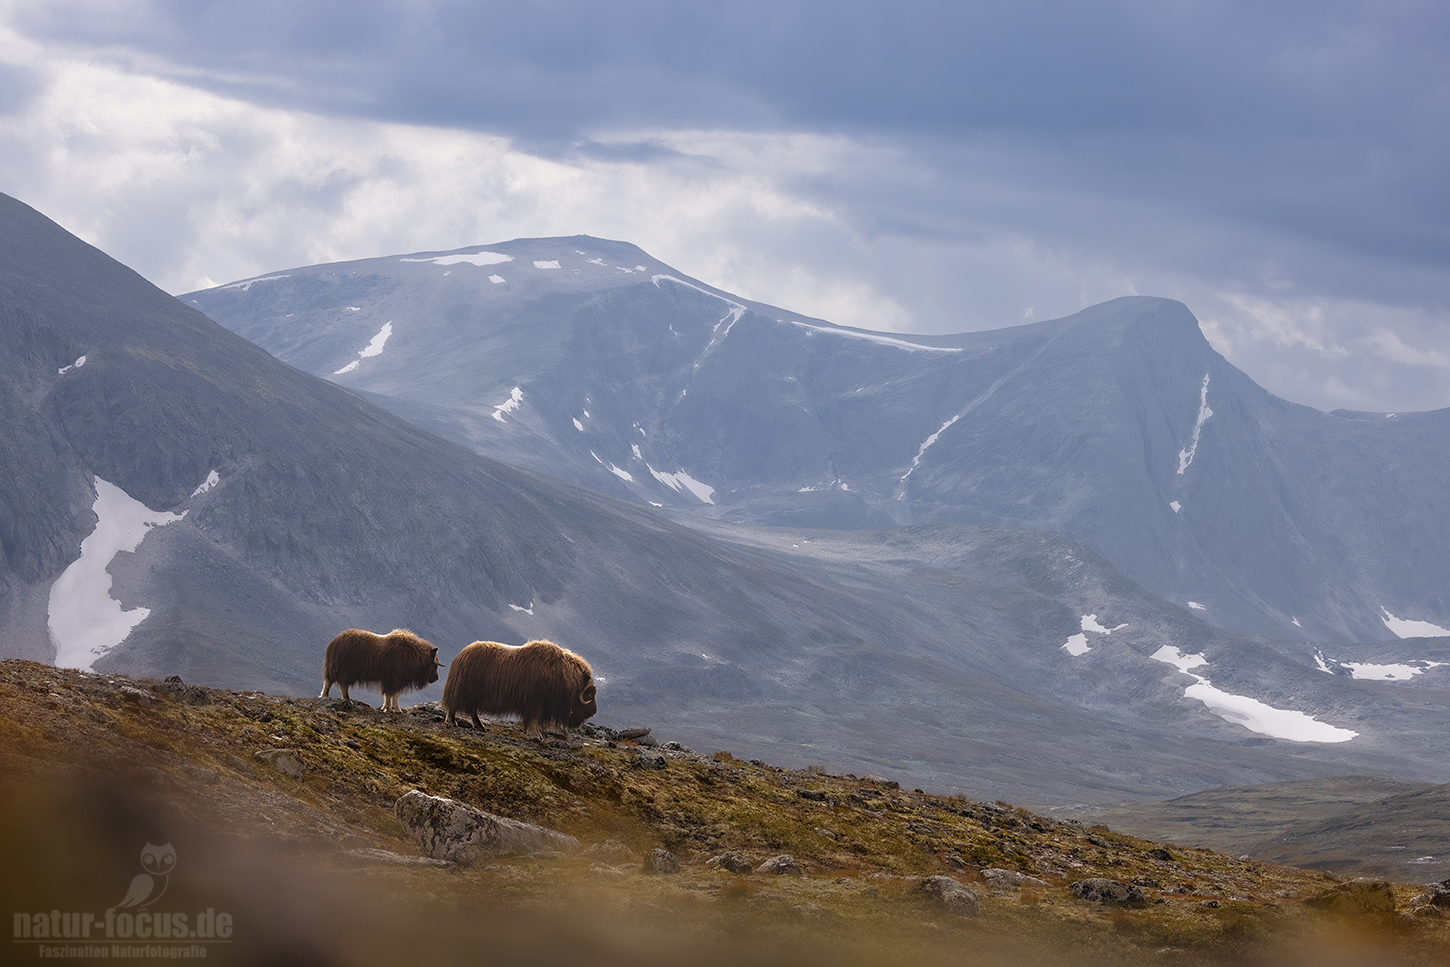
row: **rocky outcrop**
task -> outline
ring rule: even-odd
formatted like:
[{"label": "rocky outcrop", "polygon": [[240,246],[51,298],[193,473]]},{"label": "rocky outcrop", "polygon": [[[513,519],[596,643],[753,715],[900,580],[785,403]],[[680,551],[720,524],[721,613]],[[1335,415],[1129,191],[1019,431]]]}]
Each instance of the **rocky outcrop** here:
[{"label": "rocky outcrop", "polygon": [[579,851],[579,843],[574,837],[538,826],[498,816],[446,798],[430,796],[418,790],[411,790],[396,801],[394,811],[408,836],[420,845],[425,855],[467,866],[498,856],[550,852],[572,854]]},{"label": "rocky outcrop", "polygon": [[1392,885],[1386,881],[1369,878],[1357,878],[1334,887],[1305,901],[1308,906],[1336,913],[1353,915],[1391,913],[1395,910],[1396,904]]}]

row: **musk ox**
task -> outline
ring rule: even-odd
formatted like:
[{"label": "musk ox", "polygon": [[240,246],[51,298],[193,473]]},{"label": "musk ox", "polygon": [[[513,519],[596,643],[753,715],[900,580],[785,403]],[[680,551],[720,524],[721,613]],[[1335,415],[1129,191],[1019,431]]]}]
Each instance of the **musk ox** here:
[{"label": "musk ox", "polygon": [[383,710],[401,712],[397,697],[405,690],[420,689],[439,680],[438,648],[408,630],[396,629],[386,635],[379,635],[365,630],[349,629],[337,635],[327,647],[323,667],[324,685],[319,697],[327,697],[334,682],[340,686],[342,698],[350,702],[349,687],[358,684],[377,686],[384,696]]},{"label": "musk ox", "polygon": [[543,725],[557,725],[567,729],[578,726],[597,712],[596,687],[590,665],[581,657],[549,641],[535,640],[518,647],[483,640],[466,646],[453,660],[445,685],[442,702],[448,724],[455,724],[458,714],[469,714],[475,728],[483,729],[479,714],[519,716],[527,735],[540,738]]}]

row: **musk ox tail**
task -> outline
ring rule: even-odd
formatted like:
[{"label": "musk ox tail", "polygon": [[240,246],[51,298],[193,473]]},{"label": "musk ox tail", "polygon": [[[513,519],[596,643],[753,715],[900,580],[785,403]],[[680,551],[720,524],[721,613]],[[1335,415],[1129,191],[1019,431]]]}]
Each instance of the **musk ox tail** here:
[{"label": "musk ox tail", "polygon": [[337,635],[327,647],[323,664],[323,688],[319,697],[327,697],[333,684],[339,685],[343,699],[350,701],[349,688],[354,684],[377,686],[384,696],[384,710],[401,711],[397,697],[405,690],[420,689],[438,680],[438,648],[406,629],[396,629],[384,636],[360,629],[349,629]]},{"label": "musk ox tail", "polygon": [[597,712],[596,689],[591,667],[582,657],[551,642],[537,639],[519,647],[492,642],[475,642],[464,648],[452,662],[444,689],[443,702],[449,724],[454,724],[458,714],[468,714],[476,728],[483,728],[478,714],[519,717],[528,735],[539,736],[543,725],[575,728]]}]

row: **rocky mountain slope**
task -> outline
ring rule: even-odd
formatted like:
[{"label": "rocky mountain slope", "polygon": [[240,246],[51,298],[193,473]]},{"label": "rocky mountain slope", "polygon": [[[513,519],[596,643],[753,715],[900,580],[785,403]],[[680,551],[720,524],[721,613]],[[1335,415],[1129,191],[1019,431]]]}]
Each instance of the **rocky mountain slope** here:
[{"label": "rocky mountain slope", "polygon": [[[656,510],[505,465],[423,432],[350,391],[291,368],[180,303],[16,201],[0,199],[0,404],[7,476],[0,478],[0,641],[4,654],[76,667],[309,695],[318,687],[322,650],[345,627],[408,627],[439,645],[446,660],[471,640],[551,638],[578,650],[595,664],[605,709],[666,724],[689,744],[722,743],[790,765],[899,773],[914,782],[1043,805],[1176,795],[1207,787],[1378,770],[1425,782],[1450,782],[1445,747],[1446,640],[1423,639],[1347,649],[1224,631],[1142,589],[1084,545],[1042,530],[935,522],[876,532],[762,528]],[[1366,680],[1392,658],[1407,681]]]},{"label": "rocky mountain slope", "polygon": [[1450,410],[1416,414],[1323,413],[1273,397],[1211,349],[1187,307],[1169,300],[1133,297],[1093,307],[1066,319],[954,336],[889,335],[849,329],[734,296],[687,276],[627,243],[579,237],[517,240],[485,246],[291,269],[179,297],[293,365],[362,392],[412,422],[491,456],[615,495],[735,520],[841,529],[936,521],[1040,527],[1088,544],[1130,579],[1222,627],[1326,642],[1392,639],[1397,618],[1450,627],[1450,525],[1438,484],[1450,471]]},{"label": "rocky mountain slope", "polygon": [[[483,734],[443,725],[437,706],[424,702],[399,715],[334,701],[283,697],[0,661],[0,832],[9,874],[0,886],[12,933],[3,943],[19,957],[191,953],[233,964],[474,963],[481,954],[518,962],[846,964],[1435,964],[1450,954],[1449,890],[1411,884],[1341,883],[1329,874],[1232,859],[1222,854],[1140,840],[1102,826],[1053,820],[1004,803],[900,787],[894,779],[789,769],[656,739],[635,721],[601,718],[572,739],[526,740],[515,726],[491,724]],[[503,818],[515,833],[434,859],[401,802],[420,794]],[[514,855],[531,838],[552,849]]]}]

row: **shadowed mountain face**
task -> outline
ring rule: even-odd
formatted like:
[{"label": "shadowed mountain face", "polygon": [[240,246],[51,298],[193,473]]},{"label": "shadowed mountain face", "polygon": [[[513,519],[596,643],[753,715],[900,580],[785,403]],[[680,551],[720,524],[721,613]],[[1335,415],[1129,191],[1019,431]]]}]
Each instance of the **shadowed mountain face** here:
[{"label": "shadowed mountain face", "polygon": [[[84,667],[299,694],[317,690],[323,648],[340,629],[409,627],[439,646],[446,661],[471,640],[551,638],[587,656],[601,679],[601,720],[650,726],[697,747],[895,776],[909,783],[1035,803],[1120,800],[1226,785],[1377,769],[1424,781],[1447,781],[1444,720],[1445,640],[1376,645],[1375,661],[1417,662],[1415,688],[1354,678],[1347,662],[1366,662],[1364,645],[1351,652],[1223,631],[1144,590],[1083,544],[1043,530],[927,521],[892,530],[831,531],[761,527],[658,510],[505,465],[424,432],[351,391],[292,368],[157,289],[16,201],[0,196],[0,405],[4,475],[0,477],[0,652]],[[709,318],[721,299],[661,278],[619,298],[674,292],[681,309],[663,329],[695,334],[702,373],[735,349]],[[547,430],[546,408],[576,412],[563,395],[546,404],[507,389],[497,404],[520,452]],[[805,493],[763,487],[759,505],[784,518],[805,508],[822,519],[849,511],[853,489]],[[642,420],[640,459],[687,491],[708,472],[646,451],[670,434]],[[509,344],[546,368],[586,363],[542,337]],[[602,394],[576,413],[581,425],[614,412]],[[369,362],[411,345],[397,325]],[[905,485],[908,494],[933,480],[923,459]],[[871,341],[821,332],[850,351]],[[1059,323],[1033,329],[1050,351]],[[1172,303],[1132,303],[1169,312]]]},{"label": "shadowed mountain face", "polygon": [[850,330],[729,295],[681,274],[626,243],[580,238],[518,240],[485,247],[295,269],[180,297],[293,365],[359,391],[416,424],[490,456],[614,495],[740,522],[867,529],[926,520],[1045,528],[1094,547],[1128,577],[1221,627],[1321,640],[1392,639],[1385,614],[1450,626],[1450,522],[1440,494],[1450,466],[1450,410],[1418,414],[1326,414],[1272,397],[1210,348],[1190,311],[1172,300],[1126,297],[1053,322],[947,337],[889,336]]}]

